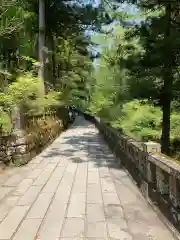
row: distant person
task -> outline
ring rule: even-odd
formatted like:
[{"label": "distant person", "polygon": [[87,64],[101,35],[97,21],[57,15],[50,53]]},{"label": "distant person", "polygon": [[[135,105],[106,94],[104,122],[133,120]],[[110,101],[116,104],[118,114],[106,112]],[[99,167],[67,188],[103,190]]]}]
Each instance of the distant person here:
[{"label": "distant person", "polygon": [[69,107],[69,116],[71,124],[73,121],[74,123],[75,118],[75,114],[72,108],[73,107]]}]

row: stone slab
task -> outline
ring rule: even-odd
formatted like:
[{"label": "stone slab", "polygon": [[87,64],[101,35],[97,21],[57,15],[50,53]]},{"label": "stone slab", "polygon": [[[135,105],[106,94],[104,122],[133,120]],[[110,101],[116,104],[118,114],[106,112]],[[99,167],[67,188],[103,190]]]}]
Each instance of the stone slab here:
[{"label": "stone slab", "polygon": [[37,239],[37,233],[40,225],[42,221],[42,219],[27,219],[25,220],[24,220],[16,233],[12,239],[13,240],[32,240]]},{"label": "stone slab", "polygon": [[87,193],[87,203],[99,203],[101,204],[103,200],[102,201],[102,196],[101,189],[99,184],[93,183],[95,184],[88,184]]},{"label": "stone slab", "polygon": [[25,216],[29,208],[28,206],[15,206],[9,213],[6,217],[1,223],[0,226],[0,239],[9,239],[11,238],[18,227],[18,226],[22,220]]},{"label": "stone slab", "polygon": [[23,179],[19,184],[15,190],[12,194],[15,195],[20,196],[24,194],[31,185],[32,185],[33,181],[32,179]]},{"label": "stone slab", "polygon": [[0,187],[0,201],[12,191],[14,189],[11,187]]},{"label": "stone slab", "polygon": [[27,216],[27,218],[44,218],[45,215],[51,201],[52,201],[53,193],[40,193],[40,194],[36,200]]},{"label": "stone slab", "polygon": [[61,237],[64,238],[83,238],[84,236],[84,220],[82,219],[70,218],[66,218],[62,232]]},{"label": "stone slab", "polygon": [[10,211],[16,204],[18,202],[19,198],[18,196],[8,196],[3,203],[4,204],[0,204],[0,222],[5,218]]},{"label": "stone slab", "polygon": [[40,229],[38,234],[38,238],[44,240],[55,239],[59,239],[61,230],[63,225],[65,214],[67,208],[67,204],[58,204],[60,203],[56,200],[54,200],[50,206],[50,207],[45,218],[43,223]]},{"label": "stone slab", "polygon": [[42,186],[31,186],[26,192],[20,199],[18,203],[18,205],[31,205],[33,203],[40,192],[42,188]]},{"label": "stone slab", "polygon": [[86,195],[83,193],[74,193],[76,194],[72,194],[70,200],[69,199],[69,204],[67,213],[67,217],[70,218],[85,218],[85,203]]},{"label": "stone slab", "polygon": [[50,178],[42,190],[42,192],[48,193],[49,192],[54,192],[54,194],[60,182],[60,179],[56,178]]},{"label": "stone slab", "polygon": [[107,238],[108,236],[108,234],[107,225],[105,221],[103,222],[97,222],[91,223],[87,223],[87,232],[86,237],[89,238]]},{"label": "stone slab", "polygon": [[102,204],[87,204],[87,221],[90,222],[101,222],[105,221],[104,209]]}]

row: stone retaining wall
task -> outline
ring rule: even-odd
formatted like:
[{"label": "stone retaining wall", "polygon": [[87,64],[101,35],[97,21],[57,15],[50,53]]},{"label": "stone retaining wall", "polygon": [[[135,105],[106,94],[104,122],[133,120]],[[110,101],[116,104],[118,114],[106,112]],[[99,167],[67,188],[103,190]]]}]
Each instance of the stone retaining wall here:
[{"label": "stone retaining wall", "polygon": [[64,121],[58,118],[56,114],[47,114],[45,115],[41,115],[37,116],[27,117],[25,121],[22,137],[17,137],[16,135],[0,136],[0,161],[7,165],[11,164],[15,164],[16,166],[21,165],[26,163],[40,152],[56,138],[67,126],[67,121]]},{"label": "stone retaining wall", "polygon": [[127,168],[129,172],[137,183],[144,197],[149,201],[149,200],[156,206],[157,206],[166,217],[179,231],[180,229],[180,164],[171,159],[167,156],[162,155],[161,152],[160,146],[158,143],[150,142],[146,143],[138,142],[124,135],[116,130],[111,128],[103,123],[98,118],[94,118],[92,121],[92,117],[88,117],[88,115],[85,115],[85,118],[95,123],[97,127],[100,131],[109,145],[112,150],[120,159],[123,164]]}]

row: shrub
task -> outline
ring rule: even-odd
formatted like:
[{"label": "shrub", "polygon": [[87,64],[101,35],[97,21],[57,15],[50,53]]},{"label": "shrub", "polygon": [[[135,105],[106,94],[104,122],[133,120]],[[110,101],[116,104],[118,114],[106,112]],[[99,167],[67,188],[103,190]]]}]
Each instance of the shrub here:
[{"label": "shrub", "polygon": [[10,115],[6,112],[4,111],[2,107],[0,107],[0,134],[9,133],[10,133],[12,129],[12,125]]},{"label": "shrub", "polygon": [[7,86],[4,90],[4,92],[0,93],[0,104],[3,108],[4,109],[11,111],[16,105],[27,107],[28,107],[30,103],[38,98],[38,94],[40,85],[38,78],[33,77],[31,74],[27,74],[20,77],[18,77],[16,81]]},{"label": "shrub", "polygon": [[17,78],[17,80],[11,84],[7,86],[4,90],[4,92],[0,93],[0,127],[6,131],[8,131],[12,127],[10,123],[11,121],[11,112],[16,105],[17,105],[23,110],[24,114],[30,115],[41,114],[49,112],[54,110],[57,106],[61,104],[60,100],[61,98],[61,93],[59,92],[52,91],[48,93],[41,97],[39,97],[40,90],[41,86],[41,81],[36,77],[29,73],[30,74],[25,74]]},{"label": "shrub", "polygon": [[34,77],[30,74],[26,74],[17,78],[17,80],[8,86],[6,94],[12,99],[14,105],[15,104],[28,104],[29,101],[33,100],[38,98],[39,89],[41,86],[40,82],[38,78]]},{"label": "shrub", "polygon": [[171,138],[179,138],[180,136],[180,116],[179,112],[172,112],[171,117]]},{"label": "shrub", "polygon": [[152,106],[146,102],[141,103],[143,102],[136,100],[123,104],[122,115],[122,117],[114,122],[112,122],[113,127],[120,128],[121,128],[129,135],[136,138],[147,141],[148,140],[156,140],[160,138],[161,130],[161,116],[162,116],[160,108]]},{"label": "shrub", "polygon": [[60,92],[52,91],[43,96],[45,97],[43,98],[38,98],[32,101],[28,101],[30,102],[26,105],[26,111],[27,115],[37,115],[45,113],[54,111],[56,108],[58,106],[62,104],[60,100],[61,98],[61,94]]}]

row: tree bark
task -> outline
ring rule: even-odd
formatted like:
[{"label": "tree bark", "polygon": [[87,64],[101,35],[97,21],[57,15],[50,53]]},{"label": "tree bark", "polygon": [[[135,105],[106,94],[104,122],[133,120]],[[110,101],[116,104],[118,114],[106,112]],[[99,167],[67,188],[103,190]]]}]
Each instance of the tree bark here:
[{"label": "tree bark", "polygon": [[54,67],[55,62],[54,55],[54,39],[52,34],[51,32],[47,34],[46,41],[46,46],[48,49],[48,51],[46,57],[47,61],[45,65],[45,77],[46,75],[45,80],[48,84],[49,83],[54,86],[55,84],[55,75],[54,70],[55,72],[55,65]]},{"label": "tree bark", "polygon": [[161,148],[162,153],[169,155],[170,153],[170,130],[171,106],[172,96],[173,76],[172,68],[173,60],[173,53],[171,45],[171,5],[169,2],[166,7],[166,22],[167,20],[166,26],[165,39],[164,37],[165,43],[164,54],[164,69],[163,67],[164,82],[162,96],[162,109],[163,113],[162,124]]},{"label": "tree bark", "polygon": [[52,37],[52,70],[54,79],[54,83],[55,85],[56,77],[56,65],[55,50],[55,45],[54,47],[55,43],[55,40],[53,36]]},{"label": "tree bark", "polygon": [[170,122],[171,113],[171,109],[172,91],[171,93],[172,88],[172,84],[173,80],[171,75],[169,71],[164,71],[167,72],[167,76],[164,77],[163,97],[162,102],[162,109],[163,113],[162,124],[162,128],[161,145],[161,149],[162,153],[169,155],[170,153],[170,126],[171,120]]},{"label": "tree bark", "polygon": [[39,46],[39,59],[40,65],[38,75],[39,79],[40,78],[42,85],[40,90],[40,94],[43,95],[44,95],[45,91],[44,84],[44,67],[45,59],[44,61],[45,56],[44,56],[45,38],[45,0],[39,0]]}]

